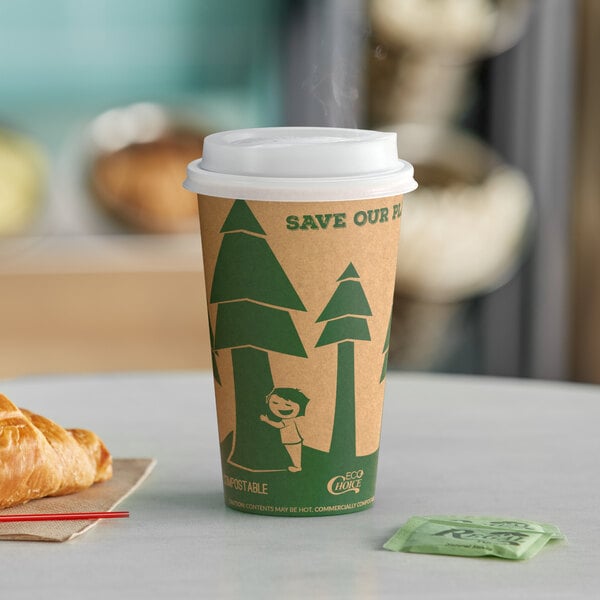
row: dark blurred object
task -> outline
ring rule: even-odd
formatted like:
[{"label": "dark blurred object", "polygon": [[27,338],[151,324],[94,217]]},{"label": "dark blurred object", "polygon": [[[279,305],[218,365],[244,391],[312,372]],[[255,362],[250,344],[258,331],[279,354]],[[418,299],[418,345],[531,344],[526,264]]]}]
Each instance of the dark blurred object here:
[{"label": "dark blurred object", "polygon": [[22,233],[31,227],[41,208],[41,198],[46,172],[46,166],[42,152],[35,142],[25,135],[9,129],[0,129],[0,236],[13,235]]},{"label": "dark blurred object", "polygon": [[91,182],[97,200],[112,214],[137,231],[152,233],[183,233],[198,230],[198,220],[196,195],[181,188],[181,183],[187,164],[202,155],[204,134],[172,122],[162,108],[149,104],[137,104],[121,109],[114,109],[98,117],[92,125],[92,137],[100,151],[93,161],[91,171]]},{"label": "dark blurred object", "polygon": [[598,152],[600,147],[600,74],[597,63],[600,52],[600,3],[595,0],[585,0],[578,5],[579,30],[577,56],[578,79],[576,93],[575,159],[573,165],[574,198],[571,210],[572,219],[570,235],[572,240],[570,259],[572,276],[571,281],[572,322],[571,343],[571,375],[577,381],[600,384],[600,269],[598,265],[600,254],[600,173],[598,166]]}]

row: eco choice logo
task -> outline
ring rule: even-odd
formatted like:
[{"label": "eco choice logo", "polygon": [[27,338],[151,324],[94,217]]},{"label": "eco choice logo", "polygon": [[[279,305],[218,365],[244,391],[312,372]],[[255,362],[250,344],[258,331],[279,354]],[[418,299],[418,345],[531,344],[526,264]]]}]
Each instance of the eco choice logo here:
[{"label": "eco choice logo", "polygon": [[335,476],[328,481],[327,488],[328,492],[333,495],[340,495],[349,492],[359,493],[361,490],[361,485],[364,474],[364,470],[360,469],[355,471],[349,471],[342,475]]}]

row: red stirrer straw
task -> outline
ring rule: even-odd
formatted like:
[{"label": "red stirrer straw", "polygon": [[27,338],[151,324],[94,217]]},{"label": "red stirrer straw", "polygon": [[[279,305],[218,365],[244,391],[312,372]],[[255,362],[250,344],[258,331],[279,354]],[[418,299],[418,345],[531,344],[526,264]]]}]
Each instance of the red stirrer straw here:
[{"label": "red stirrer straw", "polygon": [[62,520],[91,520],[109,518],[129,518],[129,512],[125,511],[115,511],[113,512],[92,512],[70,513],[31,514],[14,514],[0,515],[0,523],[5,522],[45,521]]}]

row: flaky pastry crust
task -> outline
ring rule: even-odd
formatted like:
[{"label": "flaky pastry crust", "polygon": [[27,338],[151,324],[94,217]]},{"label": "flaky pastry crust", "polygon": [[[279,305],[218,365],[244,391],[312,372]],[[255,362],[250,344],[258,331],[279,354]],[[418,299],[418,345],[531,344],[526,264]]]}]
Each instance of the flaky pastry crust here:
[{"label": "flaky pastry crust", "polygon": [[9,399],[0,394],[0,509],[48,496],[59,496],[74,493],[87,488],[95,483],[107,480],[112,476],[112,457],[98,436],[94,432],[78,429],[66,430],[47,418],[16,407]]}]

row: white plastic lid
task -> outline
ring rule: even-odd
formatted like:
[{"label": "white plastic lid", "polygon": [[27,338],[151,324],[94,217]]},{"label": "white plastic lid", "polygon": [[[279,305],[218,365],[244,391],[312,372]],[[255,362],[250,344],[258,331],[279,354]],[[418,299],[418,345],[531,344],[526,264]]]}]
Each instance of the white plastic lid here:
[{"label": "white plastic lid", "polygon": [[417,188],[411,164],[397,158],[396,133],[363,130],[320,127],[276,127],[226,131],[207,136],[204,141],[203,158],[190,162],[183,187],[197,193],[213,196],[254,200],[311,201],[320,200],[364,199],[390,196],[407,193]]}]

